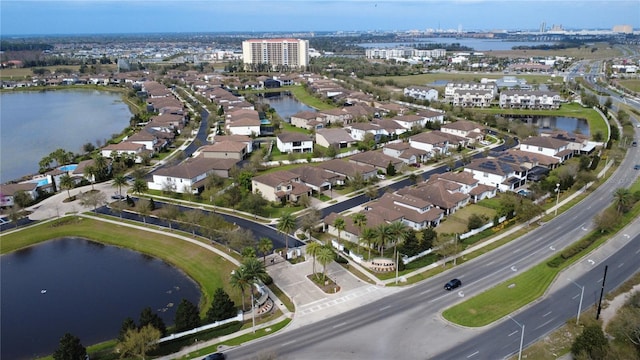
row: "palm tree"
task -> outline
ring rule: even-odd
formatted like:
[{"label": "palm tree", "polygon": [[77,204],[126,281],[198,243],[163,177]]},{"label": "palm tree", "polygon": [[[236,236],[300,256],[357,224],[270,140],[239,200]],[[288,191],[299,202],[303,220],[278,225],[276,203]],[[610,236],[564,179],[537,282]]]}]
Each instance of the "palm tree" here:
[{"label": "palm tree", "polygon": [[319,243],[315,241],[312,241],[306,245],[306,253],[312,256],[313,258],[313,273],[315,276],[316,272],[316,257],[319,251],[323,246]]},{"label": "palm tree", "polygon": [[406,225],[399,221],[397,221],[388,225],[389,231],[392,235],[394,239],[394,253],[393,258],[395,262],[395,258],[396,260],[397,245],[405,239],[407,238],[408,232],[409,230]]},{"label": "palm tree", "polygon": [[380,254],[380,256],[383,256],[383,251],[386,244],[393,240],[393,235],[390,230],[389,224],[384,223],[379,225],[375,228],[376,236],[376,240]]},{"label": "palm tree", "polygon": [[240,266],[240,267],[234,270],[231,274],[230,281],[230,285],[235,288],[239,289],[241,293],[242,303],[242,310],[245,311],[245,307],[244,294],[246,288],[251,285],[252,278],[248,277],[244,266]]},{"label": "palm tree", "polygon": [[94,181],[101,181],[107,178],[108,174],[108,168],[107,159],[100,154],[99,152],[94,158],[93,165],[95,168],[97,172]]},{"label": "palm tree", "polygon": [[352,220],[354,224],[358,227],[360,234],[358,235],[362,235],[363,229],[363,227],[367,225],[367,218],[365,214],[360,212],[352,215]]},{"label": "palm tree", "polygon": [[277,225],[277,230],[283,233],[285,241],[285,255],[288,251],[288,241],[289,233],[294,229],[295,225],[295,218],[289,213],[284,213],[280,218]]},{"label": "palm tree", "polygon": [[267,253],[271,251],[273,248],[273,244],[272,242],[269,238],[263,237],[259,239],[258,245],[258,249],[263,255],[263,261],[266,265],[266,257]]},{"label": "palm tree", "polygon": [[75,184],[71,177],[67,174],[65,174],[61,176],[60,181],[60,185],[61,189],[67,190],[69,199],[71,198],[70,191],[70,189],[74,188]]},{"label": "palm tree", "polygon": [[140,194],[146,192],[148,189],[147,183],[142,179],[139,178],[134,181],[132,188],[133,193],[138,194]]},{"label": "palm tree", "polygon": [[322,276],[323,282],[326,278],[326,272],[327,264],[328,264],[334,260],[334,254],[332,250],[327,247],[323,247],[318,250],[316,257],[319,263],[322,264],[323,268]]},{"label": "palm tree", "polygon": [[266,272],[265,265],[256,258],[254,257],[249,257],[244,260],[242,266],[247,277],[254,280],[258,280],[262,282],[266,282],[269,277],[268,273]]},{"label": "palm tree", "polygon": [[361,234],[360,238],[360,242],[366,244],[369,250],[368,257],[370,260],[371,256],[371,249],[376,240],[377,234],[376,230],[371,228],[365,228]]},{"label": "palm tree", "polygon": [[87,179],[91,182],[92,188],[93,191],[94,189],[94,184],[97,178],[98,174],[98,170],[95,166],[91,165],[87,165],[84,169],[84,174],[89,178]]},{"label": "palm tree", "polygon": [[633,200],[633,196],[631,192],[625,188],[618,188],[614,194],[614,199],[618,213],[622,213],[626,211]]},{"label": "palm tree", "polygon": [[121,195],[121,188],[127,184],[127,181],[124,175],[120,174],[117,175],[113,177],[113,185],[117,187],[118,187],[118,194]]},{"label": "palm tree", "polygon": [[341,241],[341,233],[345,228],[345,219],[339,216],[334,220],[333,226],[334,226],[338,232],[338,248],[339,248]]}]

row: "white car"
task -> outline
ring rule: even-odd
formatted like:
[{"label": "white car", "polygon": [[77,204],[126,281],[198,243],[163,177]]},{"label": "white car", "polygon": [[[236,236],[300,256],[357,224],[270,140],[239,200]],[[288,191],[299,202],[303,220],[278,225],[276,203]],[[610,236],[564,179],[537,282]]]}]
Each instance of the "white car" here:
[{"label": "white car", "polygon": [[386,179],[385,175],[379,174],[375,175],[377,176],[377,178],[382,180]]}]

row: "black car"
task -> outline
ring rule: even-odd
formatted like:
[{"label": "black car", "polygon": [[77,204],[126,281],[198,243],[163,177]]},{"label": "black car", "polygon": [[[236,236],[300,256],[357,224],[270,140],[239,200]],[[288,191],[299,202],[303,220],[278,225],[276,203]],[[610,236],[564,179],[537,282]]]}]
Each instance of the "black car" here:
[{"label": "black car", "polygon": [[222,353],[217,352],[219,353],[214,353],[206,356],[203,360],[222,360],[226,359],[226,356]]},{"label": "black car", "polygon": [[449,291],[461,286],[462,284],[460,280],[456,278],[451,280],[444,285],[444,289]]}]

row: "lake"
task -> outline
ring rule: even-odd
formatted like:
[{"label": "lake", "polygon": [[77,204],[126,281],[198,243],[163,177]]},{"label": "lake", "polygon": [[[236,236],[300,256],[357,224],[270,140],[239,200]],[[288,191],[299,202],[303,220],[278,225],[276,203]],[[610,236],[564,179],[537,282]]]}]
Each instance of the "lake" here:
[{"label": "lake", "polygon": [[550,45],[554,44],[553,42],[505,41],[498,39],[463,38],[437,38],[416,38],[414,42],[386,43],[359,43],[356,45],[366,48],[391,48],[403,46],[411,47],[415,47],[419,44],[457,44],[474,49],[475,51],[510,50],[516,46],[531,46]]},{"label": "lake", "polygon": [[500,116],[512,120],[518,120],[524,123],[529,124],[538,128],[539,132],[557,130],[566,131],[570,133],[577,133],[587,135],[591,134],[587,120],[585,119],[571,117],[553,116],[526,116],[522,115],[518,116],[509,114],[499,115]]},{"label": "lake", "polygon": [[175,309],[184,297],[197,305],[200,298],[200,291],[197,284],[177,269],[162,261],[130,250],[101,244],[78,238],[65,238],[50,241],[0,257],[1,286],[0,301],[1,318],[0,355],[2,359],[27,359],[51,354],[58,346],[60,338],[67,332],[77,336],[85,347],[107,340],[116,338],[124,319],[131,316],[137,324],[142,308],[149,307],[162,318],[167,326],[174,323]]},{"label": "lake", "polygon": [[285,122],[290,123],[290,116],[302,111],[310,111],[315,112],[315,109],[304,104],[288,93],[282,92],[276,92],[274,93],[264,93],[260,99],[261,102],[269,104]]},{"label": "lake", "polygon": [[81,153],[84,143],[103,144],[114,134],[119,133],[128,126],[132,115],[128,107],[121,99],[121,94],[89,90],[57,90],[55,91],[0,93],[0,116],[2,120],[0,136],[0,183],[18,179],[22,176],[37,173],[39,168],[38,161],[59,147],[75,153]]}]

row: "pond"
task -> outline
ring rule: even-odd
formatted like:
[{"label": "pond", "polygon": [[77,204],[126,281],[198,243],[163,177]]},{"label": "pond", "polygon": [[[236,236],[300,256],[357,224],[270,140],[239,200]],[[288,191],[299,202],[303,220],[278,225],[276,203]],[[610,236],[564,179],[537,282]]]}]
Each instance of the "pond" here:
[{"label": "pond", "polygon": [[124,319],[129,316],[137,322],[142,309],[149,307],[162,318],[167,326],[173,324],[177,305],[184,298],[197,305],[200,298],[200,292],[195,282],[175,268],[160,260],[130,250],[101,244],[78,238],[64,238],[50,241],[0,257],[1,281],[0,308],[2,315],[1,320],[0,357],[4,359],[30,359],[51,354],[58,346],[60,338],[68,332],[78,337],[85,346],[116,338]]},{"label": "pond", "polygon": [[261,102],[269,104],[285,122],[290,122],[291,115],[295,114],[302,111],[317,111],[314,109],[299,101],[288,92],[277,92],[273,93],[267,93],[261,94]]},{"label": "pond", "polygon": [[539,132],[558,130],[566,131],[572,133],[577,133],[587,135],[591,134],[587,120],[579,118],[556,116],[543,116],[511,115],[499,115],[502,117],[512,120],[518,120],[524,123],[529,124],[538,128]]}]

